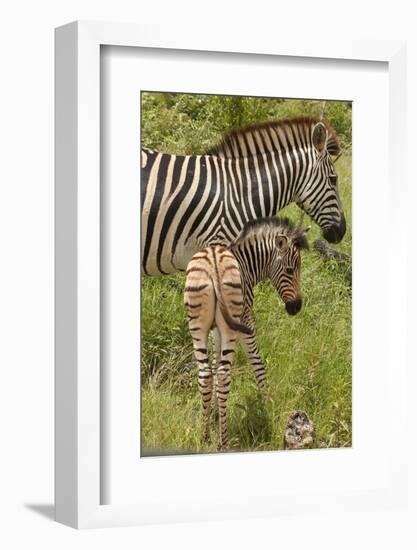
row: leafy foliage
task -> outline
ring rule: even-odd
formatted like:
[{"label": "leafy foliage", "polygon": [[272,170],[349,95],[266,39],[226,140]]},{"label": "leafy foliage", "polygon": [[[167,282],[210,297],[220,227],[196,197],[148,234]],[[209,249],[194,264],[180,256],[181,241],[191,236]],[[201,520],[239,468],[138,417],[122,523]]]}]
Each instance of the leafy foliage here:
[{"label": "leafy foliage", "polygon": [[[222,96],[143,92],[142,97],[142,145],[149,148],[171,153],[186,154],[202,154],[211,146],[216,144],[225,132],[252,123],[297,116],[319,116],[324,102],[317,100],[293,100],[236,96]],[[342,148],[351,143],[351,102],[327,101],[324,104],[324,118],[336,129]]]}]

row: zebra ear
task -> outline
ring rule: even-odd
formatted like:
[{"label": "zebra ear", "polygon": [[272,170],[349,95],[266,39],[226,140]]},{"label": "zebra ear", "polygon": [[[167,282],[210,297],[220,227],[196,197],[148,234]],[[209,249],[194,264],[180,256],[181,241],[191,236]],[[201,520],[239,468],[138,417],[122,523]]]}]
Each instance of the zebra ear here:
[{"label": "zebra ear", "polygon": [[308,226],[308,227],[301,229],[300,230],[296,232],[295,236],[293,239],[293,243],[297,248],[307,250],[309,249],[309,244],[306,235],[310,230],[312,226]]},{"label": "zebra ear", "polygon": [[326,127],[323,122],[319,122],[313,127],[312,134],[312,142],[314,146],[318,152],[322,152],[327,145],[328,136],[328,132]]},{"label": "zebra ear", "polygon": [[276,240],[275,242],[276,246],[280,252],[285,252],[285,251],[288,247],[288,238],[286,235],[282,234],[281,235],[277,235]]}]

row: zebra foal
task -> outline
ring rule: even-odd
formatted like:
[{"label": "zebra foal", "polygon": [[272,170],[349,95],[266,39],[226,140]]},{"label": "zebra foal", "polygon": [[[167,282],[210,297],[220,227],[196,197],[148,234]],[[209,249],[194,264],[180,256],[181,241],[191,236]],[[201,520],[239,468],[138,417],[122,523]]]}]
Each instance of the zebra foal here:
[{"label": "zebra foal", "polygon": [[[252,311],[254,286],[261,281],[269,278],[283,301],[289,314],[296,314],[301,309],[302,301],[300,287],[301,249],[309,247],[305,235],[309,229],[295,228],[287,218],[269,218],[248,222],[237,240],[228,247],[216,245],[202,249],[193,256],[187,266],[184,299],[195,356],[198,366],[198,383],[202,401],[203,421],[203,437],[207,440],[210,434],[210,418],[214,379],[219,415],[219,448],[224,449],[228,442],[226,418],[226,409],[231,377],[230,371],[234,356],[236,342],[239,338],[245,350],[259,386],[265,392],[267,388],[265,370],[257,349]],[[213,365],[209,365],[208,348],[208,334],[215,327],[215,354]]]}]

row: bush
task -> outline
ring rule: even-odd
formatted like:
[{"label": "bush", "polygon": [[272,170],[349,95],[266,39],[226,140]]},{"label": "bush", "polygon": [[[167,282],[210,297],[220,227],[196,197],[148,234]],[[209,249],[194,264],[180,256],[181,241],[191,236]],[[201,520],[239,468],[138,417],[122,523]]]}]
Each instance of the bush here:
[{"label": "bush", "polygon": [[[142,92],[142,145],[149,148],[171,153],[184,154],[201,154],[220,140],[223,134],[231,129],[262,121],[299,116],[315,116],[319,118],[323,102],[318,100],[295,100],[230,96],[221,96]],[[351,143],[351,102],[325,101],[324,117],[336,130],[343,148]]]}]

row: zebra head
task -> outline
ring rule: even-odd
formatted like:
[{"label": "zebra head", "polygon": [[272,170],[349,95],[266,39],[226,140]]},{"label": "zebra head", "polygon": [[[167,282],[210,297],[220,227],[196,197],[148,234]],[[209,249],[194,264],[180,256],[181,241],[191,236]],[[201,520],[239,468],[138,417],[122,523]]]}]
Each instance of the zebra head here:
[{"label": "zebra head", "polygon": [[289,234],[277,234],[275,238],[275,250],[271,258],[269,269],[269,278],[283,301],[288,314],[293,315],[297,314],[301,309],[302,305],[301,284],[301,249],[308,249],[308,243],[305,235],[310,229],[310,227],[302,229],[297,227],[294,232]]},{"label": "zebra head", "polygon": [[312,160],[310,176],[300,183],[300,187],[297,191],[296,201],[299,207],[311,217],[321,228],[325,239],[331,243],[339,243],[345,235],[346,223],[338,187],[338,178],[336,173],[332,156],[338,154],[339,146],[335,134],[322,122],[317,122],[312,128],[311,138],[312,144],[311,150]]}]

